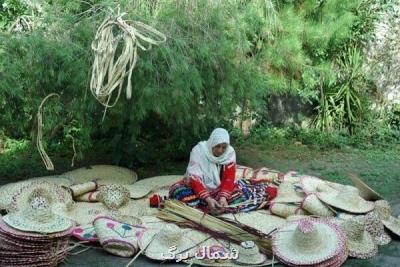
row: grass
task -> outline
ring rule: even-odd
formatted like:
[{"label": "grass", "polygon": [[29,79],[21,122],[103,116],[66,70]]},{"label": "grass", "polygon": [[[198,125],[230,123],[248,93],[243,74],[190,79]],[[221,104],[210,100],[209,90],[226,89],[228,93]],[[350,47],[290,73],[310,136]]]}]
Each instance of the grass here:
[{"label": "grass", "polygon": [[[345,184],[352,184],[346,175],[350,172],[355,173],[377,191],[387,198],[394,198],[400,187],[400,146],[384,150],[377,148],[362,150],[352,148],[340,149],[321,150],[302,145],[270,146],[257,144],[249,144],[236,147],[239,164],[246,165],[254,168],[265,167],[271,168],[285,172],[293,170],[306,174]],[[25,144],[24,146],[17,146],[17,148],[0,152],[0,185],[6,183],[28,178],[62,173],[72,169],[71,164],[71,155],[50,155],[54,163],[56,169],[53,173],[46,170],[35,149]],[[140,178],[168,174],[184,174],[187,162],[165,161],[134,167]],[[113,164],[112,156],[100,147],[91,150],[83,161],[76,161],[75,168],[95,164]]]}]

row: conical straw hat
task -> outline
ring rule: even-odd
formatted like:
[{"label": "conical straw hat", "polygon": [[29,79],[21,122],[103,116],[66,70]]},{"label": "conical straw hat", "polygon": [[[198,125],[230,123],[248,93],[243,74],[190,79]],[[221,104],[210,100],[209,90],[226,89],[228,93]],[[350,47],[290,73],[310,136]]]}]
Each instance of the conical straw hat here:
[{"label": "conical straw hat", "polygon": [[289,223],[273,235],[273,251],[278,259],[289,265],[312,265],[331,260],[345,250],[346,241],[339,228],[325,220],[307,218],[297,221]]},{"label": "conical straw hat", "polygon": [[400,219],[392,216],[392,211],[390,206],[388,202],[384,200],[379,200],[375,202],[375,211],[381,220],[385,227],[393,233],[398,236],[400,236]]},{"label": "conical straw hat", "polygon": [[343,221],[341,225],[347,236],[347,244],[349,251],[349,256],[357,258],[364,259],[370,258],[376,255],[378,251],[377,245],[374,243],[373,239],[369,233],[365,229],[365,220],[362,216],[358,216],[348,220]]},{"label": "conical straw hat", "polygon": [[270,215],[257,211],[252,211],[250,212],[234,214],[224,214],[219,217],[221,217],[233,220],[256,229],[266,234],[270,234],[270,233],[286,224],[286,220],[280,217],[274,215]]},{"label": "conical straw hat", "polygon": [[137,199],[142,198],[146,196],[150,193],[158,189],[171,186],[172,185],[182,179],[184,177],[181,175],[165,175],[161,176],[158,176],[141,179],[134,184],[125,186],[129,191],[130,193],[131,198]]},{"label": "conical straw hat", "polygon": [[362,197],[367,200],[379,200],[384,198],[381,195],[375,191],[354,174],[349,174],[350,179],[351,179],[354,184],[358,189],[361,197]]},{"label": "conical straw hat", "polygon": [[29,232],[50,233],[62,232],[74,226],[71,220],[55,214],[52,212],[48,197],[44,191],[41,191],[39,188],[32,191],[27,199],[25,203],[20,203],[19,209],[15,212],[11,212],[3,217],[5,223],[16,229]]},{"label": "conical straw hat", "polygon": [[376,245],[385,245],[390,243],[391,239],[390,235],[385,232],[384,226],[376,212],[369,212],[369,213],[365,215],[365,229],[370,233]]},{"label": "conical straw hat", "polygon": [[266,255],[260,253],[258,246],[252,241],[245,241],[240,244],[241,245],[236,245],[235,247],[238,252],[239,258],[232,260],[236,263],[244,265],[251,265],[255,264],[255,265],[264,263],[267,259]]},{"label": "conical straw hat", "polygon": [[315,215],[326,217],[334,216],[334,215],[333,211],[322,202],[321,202],[315,194],[308,194],[303,200],[300,207],[309,212],[310,214]]},{"label": "conical straw hat", "polygon": [[374,203],[372,202],[366,201],[358,195],[358,191],[354,190],[349,190],[339,191],[335,191],[325,192],[320,192],[316,193],[316,194],[320,200],[329,205],[339,209],[354,213],[366,213],[374,209]]},{"label": "conical straw hat", "polygon": [[278,189],[277,196],[271,201],[274,203],[298,203],[302,201],[302,198],[296,194],[296,192],[292,183],[286,182],[282,182],[284,183],[281,183]]},{"label": "conical straw hat", "polygon": [[94,180],[98,180],[97,181],[99,185],[110,184],[121,184],[126,185],[135,183],[137,180],[137,174],[132,170],[122,167],[110,165],[94,165],[90,166],[77,169],[62,174],[71,178],[75,184],[83,183]]}]

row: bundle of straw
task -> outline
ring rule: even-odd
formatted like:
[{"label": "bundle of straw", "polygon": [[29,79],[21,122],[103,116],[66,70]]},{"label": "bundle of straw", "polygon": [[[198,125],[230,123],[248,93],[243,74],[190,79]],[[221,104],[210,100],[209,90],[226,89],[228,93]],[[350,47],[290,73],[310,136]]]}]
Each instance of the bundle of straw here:
[{"label": "bundle of straw", "polygon": [[255,229],[240,223],[233,221],[223,220],[205,213],[197,209],[190,207],[179,201],[175,200],[167,200],[164,204],[164,208],[159,213],[157,217],[164,220],[178,224],[180,226],[193,228],[208,233],[216,238],[226,239],[239,244],[241,241],[254,241],[259,247],[260,251],[270,256],[272,255],[271,241],[271,237]]}]

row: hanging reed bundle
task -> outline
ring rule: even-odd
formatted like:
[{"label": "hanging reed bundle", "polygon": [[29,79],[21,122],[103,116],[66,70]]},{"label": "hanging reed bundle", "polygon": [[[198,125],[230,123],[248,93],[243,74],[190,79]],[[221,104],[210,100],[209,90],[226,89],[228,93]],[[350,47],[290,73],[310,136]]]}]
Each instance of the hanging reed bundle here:
[{"label": "hanging reed bundle", "polygon": [[225,220],[212,216],[194,208],[188,206],[177,200],[167,200],[164,204],[164,208],[159,213],[157,217],[164,220],[178,224],[180,226],[193,228],[210,234],[216,238],[226,239],[236,243],[239,243],[243,241],[254,241],[258,246],[262,252],[272,256],[271,241],[271,237],[255,229],[237,222]]}]

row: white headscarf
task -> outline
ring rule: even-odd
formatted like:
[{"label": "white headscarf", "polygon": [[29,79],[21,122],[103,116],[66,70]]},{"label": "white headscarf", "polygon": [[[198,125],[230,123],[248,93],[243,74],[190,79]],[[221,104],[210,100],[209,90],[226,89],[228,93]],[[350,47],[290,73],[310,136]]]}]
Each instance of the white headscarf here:
[{"label": "white headscarf", "polygon": [[[199,142],[191,151],[190,160],[186,173],[186,177],[194,176],[199,177],[205,186],[209,189],[213,189],[217,188],[220,184],[220,173],[221,165],[229,164],[236,161],[236,155],[235,151],[231,145],[230,147],[230,140],[228,132],[222,128],[215,128],[211,134],[208,140]],[[214,156],[212,152],[212,148],[221,143],[225,143],[228,144],[227,148],[223,154],[218,157]]]}]

